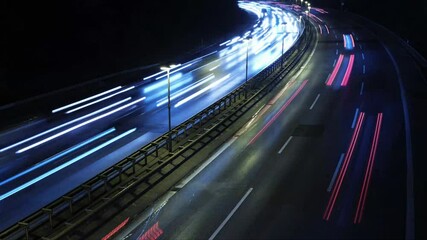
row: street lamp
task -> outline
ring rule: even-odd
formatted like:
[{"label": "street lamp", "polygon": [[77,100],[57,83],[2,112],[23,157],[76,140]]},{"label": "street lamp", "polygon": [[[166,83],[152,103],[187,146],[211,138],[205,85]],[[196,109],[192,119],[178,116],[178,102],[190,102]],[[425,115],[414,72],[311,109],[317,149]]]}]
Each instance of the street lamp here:
[{"label": "street lamp", "polygon": [[311,8],[310,4],[308,7],[307,17],[308,16],[309,18]]},{"label": "street lamp", "polygon": [[252,38],[252,37],[249,36],[243,39],[245,40],[243,41],[247,42],[246,57],[246,70],[245,87],[245,100],[247,97],[247,86],[246,86],[248,78],[248,63],[249,47],[249,43]]},{"label": "street lamp", "polygon": [[305,10],[305,14],[306,14],[308,20],[308,10]]},{"label": "street lamp", "polygon": [[168,149],[170,153],[172,151],[172,147],[171,130],[171,110],[170,91],[170,70],[178,66],[173,64],[168,67],[161,67],[161,70],[167,72],[168,86],[168,134],[169,132],[168,141]]}]

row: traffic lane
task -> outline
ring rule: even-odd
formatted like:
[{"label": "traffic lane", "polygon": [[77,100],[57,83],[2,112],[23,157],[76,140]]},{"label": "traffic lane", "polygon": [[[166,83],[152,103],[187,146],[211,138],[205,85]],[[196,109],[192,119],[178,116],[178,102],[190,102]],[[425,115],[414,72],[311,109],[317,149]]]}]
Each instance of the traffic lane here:
[{"label": "traffic lane", "polygon": [[[207,66],[211,64],[210,63],[213,63],[211,62],[197,68],[202,68]],[[159,79],[166,78],[165,74],[164,73],[162,78],[162,76],[156,77],[157,80],[157,78]],[[172,74],[172,80],[175,76],[177,74],[181,74],[182,76],[182,73],[176,73],[176,74]],[[187,68],[185,67],[189,65],[187,65],[183,67],[180,67],[180,69],[183,68]],[[251,69],[249,69],[249,74],[251,74]],[[193,70],[195,69],[191,70],[191,67],[190,69],[191,71],[195,71]],[[276,38],[276,42],[277,44],[277,40]],[[237,55],[239,54],[235,54],[233,55]],[[124,90],[122,91],[126,91],[128,90]],[[118,94],[116,93],[118,92],[114,93],[114,94]],[[265,61],[264,64],[266,64]],[[163,82],[165,81],[164,79]],[[241,52],[240,50],[239,52]],[[91,105],[90,103],[89,105]],[[56,111],[55,109],[54,111]],[[85,111],[84,109],[83,111]],[[262,69],[262,66],[261,67]],[[87,109],[86,110],[87,112]]]},{"label": "traffic lane", "polygon": [[[46,125],[42,127],[37,125],[37,128],[32,128],[35,130],[40,131],[40,130],[44,131],[49,130],[53,127],[73,120],[73,115],[75,120],[75,118],[83,116],[93,112],[92,108],[97,106],[100,104],[94,104],[89,108],[85,108],[73,114],[68,114],[57,116],[59,115],[55,115],[47,122],[51,124],[50,126]],[[239,81],[234,81],[234,85],[229,83],[221,88],[220,90],[215,92],[218,96],[218,92],[223,93],[224,95],[236,87],[245,80],[241,73],[245,72],[244,64],[238,64],[239,67],[234,67],[231,73],[239,77]],[[124,97],[135,97],[135,93],[141,92],[145,92],[145,89],[153,88],[153,85],[157,84],[161,83],[162,85],[165,80],[161,80],[161,82],[157,83],[153,83],[151,86],[147,86],[140,90],[138,89],[132,89],[134,93],[130,92],[126,93],[128,95],[122,96],[124,95],[117,96],[114,98],[108,100],[108,102],[104,101],[103,103],[109,103],[107,102],[113,103],[118,100]],[[211,70],[210,66],[212,62],[204,65],[197,71],[196,71],[194,79],[197,79],[197,75],[200,75],[200,79],[203,72],[207,72],[206,74],[212,71],[207,71],[207,69]],[[185,96],[183,93],[182,99],[188,97],[187,95],[197,93],[202,89],[208,87],[206,84],[193,89],[193,91],[189,91]],[[158,107],[151,103],[155,98],[154,98],[148,94],[147,95],[148,98],[145,101],[148,109]],[[249,78],[261,69],[254,68],[256,65],[251,64],[248,71]],[[276,48],[271,55],[274,57],[278,57],[280,53],[279,54]],[[256,62],[260,57],[254,56],[249,62]],[[9,136],[1,139],[8,139],[8,141],[13,140],[13,136]],[[244,63],[245,59],[238,56],[239,61]],[[198,112],[198,110],[204,108],[194,108],[194,113]],[[27,131],[27,138],[31,135],[35,135],[37,133],[29,134]],[[35,161],[28,162],[28,164],[33,164],[38,160],[33,160]],[[217,78],[212,80],[212,82],[218,81],[218,76]],[[220,98],[223,95],[219,94],[219,97],[215,98],[215,100]],[[20,132],[20,138],[22,139],[23,132]],[[179,79],[182,74],[180,72],[177,79]],[[190,76],[191,77],[185,77],[191,80],[194,77]],[[57,118],[61,118],[61,121],[56,121]],[[162,92],[166,93],[166,89],[163,89]],[[172,83],[172,91],[175,86]],[[221,75],[221,71],[216,75]],[[175,75],[172,75],[172,79],[174,79]],[[235,65],[237,61],[233,61]],[[240,74],[234,74],[239,72]],[[16,156],[10,156],[14,158]],[[275,43],[277,49],[277,42],[276,44]],[[214,84],[213,82],[209,85]],[[183,85],[187,88],[188,86]],[[260,65],[257,66],[260,67]],[[48,134],[45,135],[48,136]],[[18,139],[15,140],[18,141]],[[22,158],[22,153],[21,156]]]},{"label": "traffic lane", "polygon": [[[4,221],[1,221],[0,228],[4,229],[44,206],[75,188],[78,185],[92,178],[94,172],[104,169],[115,164],[119,160],[124,158],[134,152],[146,138],[150,138],[153,133],[146,133],[136,130],[125,137],[113,142],[105,147],[78,161],[62,169],[58,170],[56,174],[51,174],[20,191],[0,201],[0,209]],[[109,147],[119,150],[110,153]],[[100,143],[92,145],[91,149],[101,145]],[[116,133],[112,136],[120,136],[122,133]]]},{"label": "traffic lane", "polygon": [[[180,109],[173,109],[172,114],[173,118],[173,127],[184,121],[190,116],[198,112],[208,106],[210,102],[216,101],[231,89],[238,86],[242,80],[241,78],[237,78],[227,79],[227,84],[222,84],[219,89],[214,92],[207,92],[205,99],[196,102],[199,104],[192,104],[190,108],[191,111],[185,110],[189,108],[190,105],[180,107]],[[153,113],[146,113],[137,115],[133,113],[134,120],[130,119],[130,121],[139,121],[144,123],[143,127],[149,131],[159,131],[163,132],[167,131],[167,127],[163,120],[167,118],[167,116],[164,105],[161,109],[156,109],[155,116],[153,117],[143,117]],[[50,144],[50,149],[59,149],[60,147],[67,148],[76,145],[81,139],[79,138],[87,138],[96,134],[97,129],[102,130],[102,124],[98,123],[97,128],[83,129],[79,131],[75,131],[71,137],[68,137],[68,142],[59,142],[55,141]],[[20,164],[13,165],[16,169],[11,169],[10,172],[17,173],[35,164],[33,161],[29,161],[23,157],[23,161],[15,162]],[[41,161],[38,159],[45,159],[53,154],[48,151],[44,151],[47,149],[43,148],[37,151],[37,156],[31,155],[32,160]],[[121,117],[113,121],[109,120],[105,122],[108,126],[106,127],[113,127],[107,124],[110,122],[117,122],[116,126],[121,124],[122,120],[130,117],[128,116],[125,118]],[[180,111],[183,107],[185,111]],[[3,174],[3,176],[8,176],[7,174]],[[211,97],[210,99],[206,99],[207,97]],[[157,124],[164,122],[161,125]],[[74,135],[77,138],[73,139]],[[2,169],[4,172],[5,168]]]},{"label": "traffic lane", "polygon": [[[15,212],[16,216],[25,216],[25,212],[31,211],[31,209],[37,209],[37,205],[39,208],[49,201],[46,200],[50,199],[53,200],[65,193],[70,189],[73,188],[69,186],[75,186],[82,183],[87,180],[89,175],[84,175],[85,177],[71,180],[67,182],[67,187],[65,187],[60,191],[52,191],[52,193],[47,195],[43,195],[43,201],[33,201],[29,208],[20,208],[19,213]],[[40,168],[39,171],[35,171],[16,182],[12,185],[8,185],[9,188],[7,190],[18,187],[22,183],[35,177],[37,172],[44,171],[49,168]],[[14,197],[9,198],[9,201],[13,201],[17,198],[26,199],[24,198],[20,198],[26,194],[23,193],[27,192],[34,198],[32,187],[22,191]],[[166,129],[165,123],[164,125],[159,127],[158,122],[156,118],[150,118],[150,120],[154,120],[154,124],[147,129],[157,129],[157,131],[161,131],[160,128]],[[99,169],[93,169],[92,167],[93,172],[99,172],[103,170],[110,165],[110,162],[105,162],[102,164],[98,165]],[[188,114],[178,114],[173,114],[175,121],[179,122],[186,118]],[[160,119],[165,119],[166,113],[163,107],[163,111],[158,111],[162,113],[156,114],[156,117],[160,117]],[[144,123],[143,126],[146,130],[148,124],[144,121],[142,120],[139,122]],[[79,166],[83,168],[82,162],[77,163],[72,166]],[[69,173],[73,176],[82,176],[80,173],[73,174]],[[197,106],[192,105],[192,109],[197,110]],[[43,184],[43,186],[48,187],[51,185],[49,184]],[[13,203],[9,209],[14,209]],[[85,163],[92,162],[85,159]],[[84,131],[81,133],[88,133],[88,131]],[[93,128],[90,130],[94,131],[97,130]],[[155,134],[151,134],[151,136],[156,136]],[[57,182],[56,179],[51,182]],[[61,162],[57,162],[54,164],[58,164]],[[68,158],[63,159],[68,161]],[[136,122],[136,119],[132,120]],[[55,178],[47,178],[49,179],[53,179]],[[49,198],[45,197],[49,195]],[[204,103],[200,101],[199,103]],[[203,108],[204,106],[200,107]],[[148,141],[148,139],[145,140]]]},{"label": "traffic lane", "polygon": [[[207,226],[203,226],[202,229],[197,228],[197,226],[191,227],[185,223],[182,223],[183,219],[185,219],[181,213],[179,218],[181,223],[182,224],[177,226],[182,226],[183,230],[178,230],[174,229],[175,235],[170,236],[165,234],[165,239],[166,238],[172,237],[177,238],[193,235],[194,236],[202,236],[199,234],[204,234]],[[143,225],[148,227],[158,221],[160,225],[166,234],[168,234],[169,230],[167,230],[169,224],[167,219],[157,218],[152,219],[150,223]],[[245,151],[243,157],[239,157],[239,159],[244,159],[249,157],[258,156],[260,154],[256,154]],[[178,192],[168,203],[161,211],[164,212],[169,212],[167,207],[170,206],[172,199],[175,199],[175,196],[179,196],[180,192]],[[201,214],[205,212],[210,212],[208,211],[202,211],[198,210],[196,213]],[[172,209],[183,209],[183,207],[177,206]],[[194,218],[190,218],[194,222],[198,222],[202,221],[202,219],[195,221]],[[207,169],[203,172],[214,172]],[[191,231],[191,234],[187,235],[186,231]],[[243,169],[241,168],[237,168],[233,167],[233,169]],[[255,161],[257,159],[252,159],[251,162]],[[247,139],[246,142],[247,142],[251,139]],[[189,210],[189,207],[184,208]],[[220,178],[224,180],[224,177]],[[191,222],[187,223],[191,225]],[[278,105],[275,110],[279,107]],[[175,227],[177,225],[172,225]],[[182,233],[177,233],[181,231]],[[184,234],[180,236],[179,234]],[[249,167],[245,167],[246,169]],[[199,194],[195,194],[196,196]],[[161,212],[159,215],[161,216]],[[208,217],[207,219],[209,219],[209,215]],[[142,233],[143,231],[139,232]]]},{"label": "traffic lane", "polygon": [[[240,135],[243,140],[234,143],[219,156],[181,190],[174,195],[162,209],[159,214],[148,223],[144,224],[148,228],[157,221],[164,232],[163,239],[176,238],[186,238],[192,236],[197,236],[201,238],[208,238],[210,233],[209,229],[214,230],[215,222],[221,222],[221,219],[225,217],[227,213],[224,209],[232,209],[235,203],[247,192],[248,188],[246,182],[251,180],[253,175],[262,167],[264,159],[256,157],[261,153],[246,147],[250,136]],[[245,159],[245,161],[239,161],[239,159]],[[144,233],[141,229],[139,234]],[[232,157],[234,161],[230,161]]]},{"label": "traffic lane", "polygon": [[[224,235],[219,235],[219,238],[261,238],[282,237],[286,238],[315,237],[339,238],[344,237],[366,237],[403,236],[404,232],[402,228],[404,221],[402,194],[405,190],[401,187],[404,180],[401,172],[399,175],[400,181],[396,180],[395,171],[403,167],[401,158],[404,148],[399,131],[393,131],[402,127],[401,111],[400,107],[391,107],[392,111],[384,116],[391,118],[396,117],[401,120],[384,122],[383,127],[392,134],[385,134],[380,142],[381,150],[378,151],[378,162],[384,161],[376,166],[374,171],[383,171],[382,177],[374,174],[373,179],[381,182],[372,183],[371,192],[375,197],[370,203],[371,207],[367,209],[365,221],[361,226],[353,225],[352,220],[355,208],[340,207],[341,212],[333,224],[326,224],[321,220],[322,210],[322,201],[312,202],[311,199],[322,199],[322,193],[309,184],[300,186],[315,177],[311,182],[320,183],[314,186],[323,186],[323,190],[327,185],[327,180],[322,183],[321,175],[326,176],[326,173],[322,174],[316,173],[309,175],[298,173],[298,169],[290,171],[300,178],[296,180],[292,179],[288,181],[284,180],[279,177],[274,178],[274,167],[265,174],[273,179],[279,179],[278,182],[282,184],[270,191],[265,188],[274,184],[269,183],[265,184],[259,183],[261,187],[254,186],[252,197],[248,199],[246,204],[234,216],[229,226],[224,228]],[[296,152],[292,152],[292,147],[298,144],[298,138],[293,138],[291,143],[286,146],[289,152],[285,157],[286,161],[295,162],[308,161],[320,161],[317,156],[325,156],[325,150],[335,152],[331,146],[318,148],[320,152],[311,149],[316,146],[309,141]],[[364,166],[360,166],[360,160],[367,156],[357,156],[353,162],[357,163],[348,178],[353,179],[349,182],[355,182],[354,178],[357,174],[360,183],[361,174]],[[376,98],[376,103],[370,100],[371,106],[379,106],[381,102],[383,109],[388,108],[389,98]],[[259,192],[266,192],[272,195],[266,197],[266,210],[260,205],[260,200],[255,198]],[[365,126],[361,140],[369,142],[373,132]],[[348,200],[348,195],[352,194],[354,199],[358,192],[348,191],[342,194],[347,198],[346,203],[352,205]],[[397,191],[390,191],[390,179],[398,187]],[[394,152],[395,156],[391,155],[389,149],[397,144],[398,148]],[[341,131],[337,132],[334,140],[343,139]],[[385,222],[391,229],[385,233],[383,226]],[[395,166],[391,167],[386,161],[394,159]],[[304,196],[297,195],[306,189],[310,189]],[[267,158],[280,163],[281,159],[274,159],[274,155]],[[335,142],[331,139],[319,141],[320,145],[325,142]],[[392,94],[396,89],[383,89]],[[379,107],[371,107],[368,111],[376,111]],[[381,210],[385,202],[388,206],[387,210]],[[262,213],[254,216],[254,209]],[[317,173],[321,166],[313,167]],[[336,127],[341,121],[330,124]],[[314,156],[305,156],[309,151]],[[308,165],[301,169],[311,169]],[[309,195],[315,191],[318,195]],[[344,107],[340,110],[345,111],[348,107]],[[305,215],[312,209],[312,214]],[[332,121],[340,118],[332,117]],[[347,121],[347,129],[351,121]],[[393,208],[400,209],[400,211],[392,210]],[[353,89],[353,96],[357,91]],[[318,108],[322,108],[321,101]],[[330,112],[329,107],[324,110]],[[315,204],[318,208],[311,208]],[[283,172],[278,170],[278,175]],[[400,197],[396,196],[400,191]],[[368,88],[367,92],[373,91]],[[251,219],[257,220],[253,223]],[[375,116],[370,116],[371,120]],[[256,178],[264,180],[260,177]],[[235,220],[235,224],[231,223]]]},{"label": "traffic lane", "polygon": [[[164,75],[162,76],[156,77],[156,81],[158,79],[166,78],[166,75],[163,71],[163,73],[159,75]],[[195,63],[193,62],[189,64],[179,68],[180,69],[186,68],[190,65]],[[262,42],[267,40],[266,37],[261,37]],[[172,78],[177,74],[181,74],[183,73],[176,73],[176,74],[172,74]],[[52,112],[60,111],[60,109],[56,109]],[[239,47],[242,48],[241,43],[237,44],[241,46]],[[287,21],[290,22],[294,23],[294,21]],[[287,18],[290,18],[288,17],[290,16],[286,15]],[[197,64],[196,64],[192,66],[197,66]],[[260,67],[262,68],[266,65],[262,66]],[[173,70],[172,73],[175,71],[177,70]],[[194,68],[193,70],[190,71],[194,71]],[[277,40],[278,39],[274,40],[277,41]],[[233,54],[236,55],[238,54]],[[210,64],[205,64],[208,65]],[[144,80],[146,79],[145,77]],[[123,90],[126,91],[128,90]],[[117,94],[119,93],[114,93]],[[264,64],[266,64],[265,62]],[[118,88],[120,88],[119,86]]]}]

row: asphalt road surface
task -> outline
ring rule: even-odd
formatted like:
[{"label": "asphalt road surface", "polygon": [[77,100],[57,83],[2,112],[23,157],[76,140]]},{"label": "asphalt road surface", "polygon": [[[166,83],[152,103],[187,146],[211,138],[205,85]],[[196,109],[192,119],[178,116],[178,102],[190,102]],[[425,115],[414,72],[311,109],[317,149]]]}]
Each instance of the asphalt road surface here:
[{"label": "asphalt road surface", "polygon": [[[24,123],[17,122],[14,127],[4,130],[0,135],[0,210],[1,214],[0,231],[6,228],[58,198],[119,161],[164,133],[168,130],[168,94],[168,73],[159,69],[153,69],[151,74],[147,74],[133,85],[110,87],[89,96],[81,96],[75,101],[65,101],[58,95],[58,102],[47,100],[46,105],[55,106],[50,109],[48,114]],[[267,12],[264,5],[253,3],[240,3],[239,6],[252,14],[256,14],[258,19],[250,29],[243,29],[242,34],[218,45],[216,50],[183,63],[177,63],[170,71],[170,79],[172,128],[205,108],[245,82],[247,73],[249,78],[262,70],[288,50],[300,35],[304,26],[302,21],[294,14],[286,12],[279,8],[269,8]],[[6,111],[15,111],[13,107]]]},{"label": "asphalt road surface", "polygon": [[265,106],[207,161],[212,161],[179,190],[161,204],[148,218],[124,227],[117,239],[283,239],[312,238],[331,239],[358,238],[413,239],[415,235],[413,168],[413,159],[421,159],[419,155],[412,155],[411,134],[408,107],[404,85],[426,87],[414,61],[407,51],[402,51],[403,45],[383,32],[378,26],[349,13],[312,8],[310,18],[317,29],[319,38],[312,56],[304,66]]}]

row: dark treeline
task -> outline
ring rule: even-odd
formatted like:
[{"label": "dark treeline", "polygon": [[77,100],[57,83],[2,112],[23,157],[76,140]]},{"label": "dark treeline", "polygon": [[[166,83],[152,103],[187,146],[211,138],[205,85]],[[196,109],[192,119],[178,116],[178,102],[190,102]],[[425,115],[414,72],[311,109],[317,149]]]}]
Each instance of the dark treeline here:
[{"label": "dark treeline", "polygon": [[[101,76],[127,69],[159,62],[184,54],[193,49],[200,48],[223,38],[250,22],[250,16],[238,8],[236,0],[219,0],[213,1],[191,0],[169,0],[163,1],[127,0],[123,1],[111,0],[67,0],[31,1],[7,0],[0,3],[0,19],[2,31],[0,35],[0,88],[1,92],[0,105],[82,82]],[[20,86],[20,91],[12,90]]]}]

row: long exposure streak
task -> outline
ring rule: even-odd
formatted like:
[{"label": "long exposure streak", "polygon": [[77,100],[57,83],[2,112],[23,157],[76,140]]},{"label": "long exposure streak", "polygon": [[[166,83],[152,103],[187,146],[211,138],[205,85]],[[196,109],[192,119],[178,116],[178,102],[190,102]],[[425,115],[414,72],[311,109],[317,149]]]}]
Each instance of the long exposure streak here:
[{"label": "long exposure streak", "polygon": [[353,133],[353,135],[348,149],[344,160],[344,163],[340,171],[337,181],[334,186],[332,194],[330,197],[328,204],[323,216],[323,219],[327,221],[329,220],[336,201],[338,195],[343,182],[348,167],[356,144],[358,139],[362,124],[363,124],[365,113],[361,112],[359,116],[356,128]]},{"label": "long exposure streak", "polygon": [[354,54],[351,54],[349,59],[349,63],[348,63],[346,71],[342,82],[341,81],[341,86],[347,86],[348,81],[352,71],[354,60]]},{"label": "long exposure streak", "polygon": [[305,80],[293,94],[280,109],[267,123],[250,141],[249,144],[251,144],[255,142],[258,138],[260,136],[266,131],[269,127],[278,117],[289,105],[301,91],[304,87],[308,81],[309,80]]},{"label": "long exposure streak", "polygon": [[344,58],[343,54],[340,54],[336,64],[333,71],[329,77],[326,84],[327,86],[331,86],[336,76],[343,61],[343,56]]},{"label": "long exposure streak", "polygon": [[366,200],[367,193],[370,183],[372,172],[373,167],[375,159],[376,152],[378,144],[379,136],[381,128],[383,114],[378,112],[375,130],[372,142],[371,150],[370,153],[368,163],[365,174],[363,182],[362,188],[357,207],[356,214],[354,220],[354,224],[359,223],[361,222]]}]

